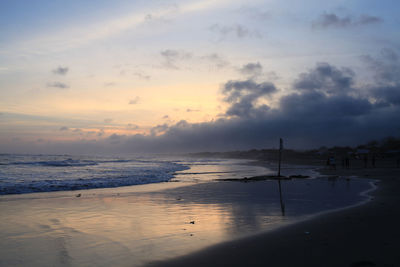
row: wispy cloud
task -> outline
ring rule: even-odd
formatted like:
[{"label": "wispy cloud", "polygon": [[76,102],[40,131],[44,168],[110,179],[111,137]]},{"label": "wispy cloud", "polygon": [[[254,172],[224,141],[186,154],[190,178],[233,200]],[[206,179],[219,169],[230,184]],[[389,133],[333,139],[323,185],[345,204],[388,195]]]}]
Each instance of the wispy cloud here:
[{"label": "wispy cloud", "polygon": [[134,72],[132,75],[144,80],[150,80],[151,78],[151,76],[143,73],[141,72]]},{"label": "wispy cloud", "polygon": [[239,72],[242,74],[247,75],[251,77],[255,77],[261,74],[262,72],[263,67],[262,66],[259,62],[255,62],[257,63],[250,63],[243,65],[240,69],[239,67]]},{"label": "wispy cloud", "polygon": [[164,60],[163,65],[164,67],[172,69],[181,69],[178,65],[178,63],[188,59],[192,58],[192,54],[183,50],[166,49],[166,50],[161,51],[160,53]]},{"label": "wispy cloud", "polygon": [[69,28],[65,28],[56,32],[48,32],[35,38],[21,42],[17,45],[13,44],[10,47],[11,50],[17,50],[30,53],[39,54],[63,51],[87,45],[94,41],[106,39],[120,34],[129,30],[135,29],[143,25],[148,25],[149,21],[153,21],[156,19],[170,20],[177,16],[184,15],[189,13],[201,11],[215,7],[229,4],[230,1],[224,0],[205,0],[207,1],[201,0],[178,5],[174,4],[169,8],[164,7],[155,10],[143,9],[135,11],[128,15],[105,21],[100,19],[98,23],[87,25],[78,24]]},{"label": "wispy cloud", "polygon": [[218,36],[220,40],[222,40],[229,36],[233,36],[239,38],[249,38],[247,37],[256,38],[262,38],[262,35],[256,30],[251,30],[246,27],[246,26],[238,24],[234,25],[226,25],[214,24],[209,27],[209,31],[216,33]]},{"label": "wispy cloud", "polygon": [[70,86],[64,83],[60,82],[49,82],[51,83],[47,83],[47,87],[50,87],[62,89],[66,89],[70,88]]},{"label": "wispy cloud", "polygon": [[107,87],[112,87],[116,85],[116,83],[114,82],[108,82],[104,83],[104,86]]},{"label": "wispy cloud", "polygon": [[140,99],[140,97],[136,96],[138,97],[134,97],[136,98],[130,100],[129,103],[131,105],[135,105],[139,103]]},{"label": "wispy cloud", "polygon": [[68,73],[69,69],[68,67],[60,67],[62,66],[57,67],[55,70],[54,68],[52,72],[57,75],[66,75]]},{"label": "wispy cloud", "polygon": [[356,18],[349,16],[344,16],[340,17],[340,16],[334,13],[328,13],[324,12],[319,18],[312,22],[312,27],[315,28],[343,28],[356,26],[363,25],[374,24],[383,22],[383,19],[379,17],[364,14]]},{"label": "wispy cloud", "polygon": [[221,69],[226,67],[230,65],[229,61],[220,55],[216,53],[212,53],[201,57],[201,59],[207,61],[210,65],[210,69],[214,70],[215,69]]}]

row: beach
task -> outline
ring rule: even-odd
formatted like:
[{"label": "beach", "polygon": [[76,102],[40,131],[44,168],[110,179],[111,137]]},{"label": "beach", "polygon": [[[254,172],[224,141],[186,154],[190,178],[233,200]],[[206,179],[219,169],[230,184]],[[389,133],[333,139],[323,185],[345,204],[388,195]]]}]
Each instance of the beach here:
[{"label": "beach", "polygon": [[400,170],[393,168],[380,168],[376,169],[326,170],[320,172],[330,175],[357,176],[367,178],[374,178],[379,180],[377,191],[370,193],[374,199],[362,205],[326,214],[319,215],[314,218],[259,235],[214,246],[190,255],[169,261],[152,263],[148,266],[400,266],[400,257],[398,253],[398,239],[400,235],[400,211],[398,207],[400,200],[399,192],[400,188]]},{"label": "beach", "polygon": [[[334,170],[311,165],[284,165],[283,174],[295,173],[315,175],[313,179],[284,179],[279,182],[274,179],[252,181],[247,178],[240,179],[240,175],[255,170],[259,173],[265,162],[252,162],[242,165],[244,161],[200,160],[189,161],[192,167],[177,171],[171,182],[165,182],[108,188],[6,195],[0,196],[0,208],[2,216],[0,223],[0,266],[7,266],[182,266],[186,265],[201,266],[266,266],[325,266],[371,266],[376,263],[385,266],[396,266],[395,253],[396,226],[399,216],[396,206],[398,186],[397,181],[399,170],[386,168],[368,169]],[[237,177],[233,179],[215,181],[213,177],[232,177]],[[265,171],[273,174],[270,161]],[[311,170],[318,168],[320,174]],[[236,173],[231,173],[232,168],[236,168]]]}]

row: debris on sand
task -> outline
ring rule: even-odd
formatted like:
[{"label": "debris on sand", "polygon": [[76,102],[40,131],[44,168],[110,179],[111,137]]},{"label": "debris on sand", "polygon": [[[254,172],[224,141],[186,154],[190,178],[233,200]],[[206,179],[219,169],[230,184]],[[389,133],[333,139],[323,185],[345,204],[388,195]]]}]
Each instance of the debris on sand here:
[{"label": "debris on sand", "polygon": [[223,179],[218,179],[218,181],[227,181],[246,182],[260,181],[271,180],[285,180],[298,179],[302,179],[309,178],[309,176],[303,175],[297,175],[285,176],[267,175],[263,175],[261,176],[257,176],[240,178],[238,179],[231,178]]}]

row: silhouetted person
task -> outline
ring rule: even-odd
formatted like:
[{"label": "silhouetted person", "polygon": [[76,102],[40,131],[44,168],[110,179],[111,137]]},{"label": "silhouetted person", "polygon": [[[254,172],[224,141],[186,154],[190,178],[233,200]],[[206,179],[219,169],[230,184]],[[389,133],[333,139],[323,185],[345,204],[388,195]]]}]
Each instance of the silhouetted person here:
[{"label": "silhouetted person", "polygon": [[332,169],[336,170],[336,167],[335,158],[333,155],[331,158],[330,156],[329,163]]},{"label": "silhouetted person", "polygon": [[348,157],[345,158],[345,163],[346,169],[349,169],[350,167],[350,161]]}]

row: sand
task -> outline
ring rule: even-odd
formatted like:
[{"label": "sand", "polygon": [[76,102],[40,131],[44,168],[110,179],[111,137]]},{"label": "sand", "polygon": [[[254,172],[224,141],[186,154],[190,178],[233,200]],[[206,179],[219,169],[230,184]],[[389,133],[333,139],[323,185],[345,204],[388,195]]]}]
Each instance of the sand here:
[{"label": "sand", "polygon": [[[202,183],[198,184],[167,183],[117,188],[30,194],[0,197],[0,266],[203,266],[400,266],[397,250],[398,228],[400,215],[397,206],[399,202],[399,169],[358,169],[354,170],[330,170],[321,172],[330,175],[358,176],[381,179],[374,200],[362,206],[319,216],[299,223],[289,217],[281,217],[279,202],[272,203],[270,197],[276,198],[277,191],[270,185],[276,181]],[[347,186],[344,180],[335,187]],[[287,204],[288,212],[294,206]],[[350,189],[357,184],[352,181]],[[314,203],[308,207],[319,206]],[[267,204],[269,212],[265,213]]]},{"label": "sand", "polygon": [[351,176],[356,175],[360,177],[376,178],[380,180],[378,189],[372,193],[373,200],[361,206],[355,207],[332,213],[320,215],[312,219],[252,237],[216,245],[190,255],[163,262],[154,262],[148,266],[400,266],[399,240],[400,236],[400,169],[390,168],[380,168],[376,169],[330,170],[321,170],[323,174]]}]

